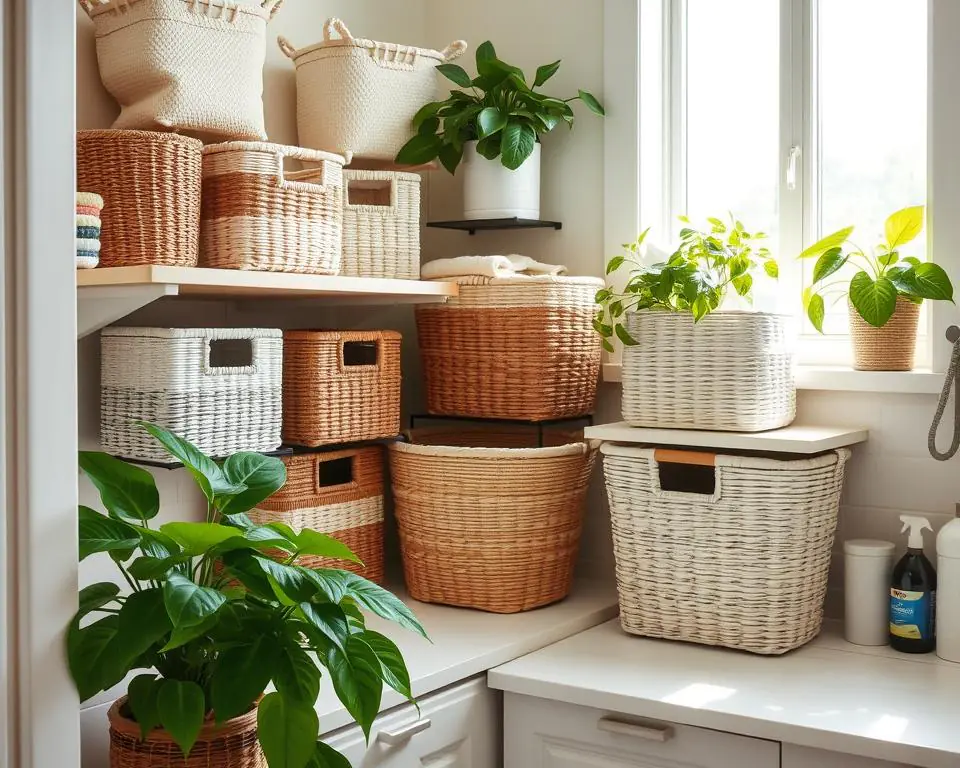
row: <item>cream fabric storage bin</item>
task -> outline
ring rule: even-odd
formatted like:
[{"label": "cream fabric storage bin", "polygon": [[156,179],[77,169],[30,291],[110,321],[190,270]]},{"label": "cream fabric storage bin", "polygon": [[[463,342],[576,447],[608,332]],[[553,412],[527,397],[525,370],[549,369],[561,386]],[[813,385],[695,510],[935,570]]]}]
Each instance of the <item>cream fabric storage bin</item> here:
[{"label": "cream fabric storage bin", "polygon": [[95,25],[98,64],[103,85],[121,105],[121,112],[112,127],[120,129],[167,129],[226,139],[266,139],[262,99],[267,23],[279,9],[284,0],[263,0],[261,6],[225,0],[79,0]]},{"label": "cream fabric storage bin", "polygon": [[144,421],[155,423],[190,441],[209,456],[222,457],[241,450],[271,451],[281,444],[282,331],[275,329],[184,329],[108,327],[101,332],[101,442],[103,450],[122,457],[169,462],[169,455],[135,422]]}]

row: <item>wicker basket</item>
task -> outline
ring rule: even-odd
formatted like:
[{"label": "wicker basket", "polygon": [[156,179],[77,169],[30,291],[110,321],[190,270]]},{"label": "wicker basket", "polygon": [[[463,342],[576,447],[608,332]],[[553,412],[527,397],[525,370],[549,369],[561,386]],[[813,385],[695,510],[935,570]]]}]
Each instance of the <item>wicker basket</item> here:
[{"label": "wicker basket", "polygon": [[380,445],[329,452],[297,454],[283,459],[287,467],[287,482],[280,490],[248,514],[258,525],[276,521],[283,522],[297,531],[307,528],[332,536],[350,548],[363,562],[362,566],[351,562],[308,556],[301,556],[297,562],[308,567],[335,567],[353,571],[379,584],[384,581],[383,449]]},{"label": "wicker basket", "polygon": [[[392,161],[406,141],[413,136],[412,121],[418,110],[434,98],[437,85],[434,69],[438,64],[455,60],[466,48],[465,42],[457,41],[442,52],[352,37],[345,23],[332,17],[323,25],[324,42],[297,50],[283,37],[278,38],[280,49],[295,63],[297,87],[297,118],[299,142],[305,146],[336,152],[345,155],[349,164],[353,156]],[[340,39],[331,38],[335,30]]]},{"label": "wicker basket", "polygon": [[429,412],[433,414],[531,420],[571,417],[592,413],[598,383],[601,351],[599,336],[593,331],[594,296],[603,283],[597,278],[541,277],[459,278],[460,296],[442,305],[417,306],[416,316]]},{"label": "wicker basket", "polygon": [[524,611],[562,600],[570,591],[580,538],[584,503],[596,449],[582,441],[536,449],[536,432],[460,431],[444,428],[411,432],[409,444],[397,443],[390,446],[391,479],[407,589],[414,600],[509,613]]},{"label": "wicker basket", "polygon": [[819,633],[846,459],[850,452],[844,449],[811,458],[781,459],[673,451],[605,444],[601,448],[610,507],[623,629],[635,634],[729,647],[764,654],[780,654],[804,644]]},{"label": "wicker basket", "polygon": [[[320,274],[338,274],[341,254],[343,181],[342,174],[343,158],[329,153],[258,142],[230,142],[205,147],[203,151],[203,194],[201,232],[201,266],[217,268]],[[283,162],[286,157],[319,163],[319,167],[308,171],[284,172]]]},{"label": "wicker basket", "polygon": [[141,420],[155,423],[194,443],[203,452],[219,458],[241,450],[270,451],[280,446],[282,353],[281,331],[269,329],[181,329],[108,327],[101,333],[101,444],[106,452],[129,458],[169,462],[169,455],[136,422]]},{"label": "wicker basket", "polygon": [[312,447],[396,436],[400,430],[400,405],[401,387],[400,356],[401,334],[390,331],[288,331],[284,335],[283,396],[283,441],[289,444]]},{"label": "wicker basket", "polygon": [[140,131],[108,130],[78,131],[77,138],[77,182],[80,189],[98,194],[108,202],[102,214],[100,267],[147,265],[196,266],[199,237],[202,145],[200,141],[179,135]]},{"label": "wicker basket", "polygon": [[257,736],[257,709],[219,724],[210,719],[204,724],[188,757],[184,758],[182,751],[167,732],[158,728],[153,729],[145,740],[141,739],[140,725],[124,714],[127,697],[121,697],[111,706],[108,713],[110,729],[110,768],[267,768],[267,762],[260,747]]},{"label": "wicker basket", "polygon": [[627,329],[637,344],[624,349],[622,377],[622,417],[632,426],[645,427],[756,432],[781,427],[792,423],[796,412],[796,396],[793,369],[793,355],[784,316],[764,313],[731,311],[713,312],[695,324],[691,314],[646,310],[627,315]]},{"label": "wicker basket", "polygon": [[77,192],[76,197],[76,269],[83,269],[96,268],[99,262],[101,222],[101,213],[104,203],[103,198],[94,193],[84,192]]},{"label": "wicker basket", "polygon": [[355,170],[345,169],[344,174],[343,246],[341,274],[352,276],[409,279],[418,279],[420,272],[420,176],[413,173]]},{"label": "wicker basket", "polygon": [[80,0],[80,4],[94,20],[99,71],[105,88],[119,101],[122,111],[112,127],[119,129],[166,129],[181,132],[192,132],[218,139],[266,139],[262,98],[267,22],[279,9],[283,0],[264,0],[262,6],[226,0]]},{"label": "wicker basket", "polygon": [[914,367],[920,309],[919,305],[902,296],[898,296],[895,312],[885,325],[879,328],[870,325],[861,317],[851,303],[849,307],[850,327],[854,356],[854,366],[855,370],[874,371],[909,371]]}]

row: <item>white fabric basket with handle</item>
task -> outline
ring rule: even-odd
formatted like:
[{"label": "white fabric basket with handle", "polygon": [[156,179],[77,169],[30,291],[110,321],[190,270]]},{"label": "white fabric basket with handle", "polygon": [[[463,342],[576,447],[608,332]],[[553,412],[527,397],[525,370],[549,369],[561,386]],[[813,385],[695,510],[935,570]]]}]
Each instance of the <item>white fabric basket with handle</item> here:
[{"label": "white fabric basket with handle", "polygon": [[99,70],[104,85],[122,108],[113,129],[174,130],[219,139],[266,139],[262,99],[267,23],[279,9],[284,0],[264,0],[261,5],[218,0],[78,0],[94,22]]},{"label": "white fabric basket with handle", "polygon": [[782,427],[792,423],[796,413],[796,395],[793,366],[793,353],[785,316],[759,312],[715,311],[694,324],[692,314],[652,310],[644,310],[626,315],[626,328],[638,345],[624,348],[622,372],[622,416],[631,426],[644,427],[756,432]]},{"label": "white fabric basket with handle", "polygon": [[296,69],[298,138],[300,145],[344,155],[349,165],[353,156],[392,161],[405,143],[413,136],[412,120],[419,109],[435,98],[436,84],[434,69],[437,65],[454,60],[466,50],[466,42],[456,40],[442,52],[354,37],[340,19],[330,18],[324,25],[322,42],[298,50],[284,37],[278,37],[279,48],[294,62]]}]

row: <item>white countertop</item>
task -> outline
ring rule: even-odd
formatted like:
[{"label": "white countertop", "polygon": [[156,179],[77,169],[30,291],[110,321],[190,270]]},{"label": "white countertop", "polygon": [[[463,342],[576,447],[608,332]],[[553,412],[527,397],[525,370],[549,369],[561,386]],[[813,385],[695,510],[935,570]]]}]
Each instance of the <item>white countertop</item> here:
[{"label": "white countertop", "polygon": [[900,654],[888,648],[864,648],[844,642],[835,624],[829,622],[821,636],[803,648],[776,658],[684,643],[655,640],[627,635],[614,620],[489,671],[489,685],[501,690],[633,715],[932,768],[956,768],[960,763],[960,666],[939,660],[933,654],[918,656]]}]

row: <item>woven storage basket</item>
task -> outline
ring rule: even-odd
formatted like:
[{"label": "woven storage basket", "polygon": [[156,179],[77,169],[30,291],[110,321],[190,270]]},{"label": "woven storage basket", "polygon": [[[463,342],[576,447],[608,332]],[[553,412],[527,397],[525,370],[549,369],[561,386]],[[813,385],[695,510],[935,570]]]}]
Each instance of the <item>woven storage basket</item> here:
[{"label": "woven storage basket", "polygon": [[414,600],[480,609],[498,613],[514,613],[553,603],[566,597],[571,587],[581,532],[583,507],[596,449],[583,441],[536,449],[536,432],[460,431],[446,429],[412,431],[409,444],[396,443],[389,446],[392,487],[407,589]]},{"label": "woven storage basket", "polygon": [[285,523],[298,532],[305,528],[328,534],[350,548],[363,562],[362,566],[355,563],[303,555],[297,562],[308,567],[335,567],[352,571],[380,584],[384,579],[383,449],[380,445],[322,453],[297,454],[283,459],[287,467],[287,482],[280,490],[248,514],[258,525],[276,521]]},{"label": "woven storage basket", "polygon": [[95,268],[99,262],[101,222],[100,216],[104,203],[102,197],[96,194],[87,192],[77,192],[76,197],[76,269],[84,269]]},{"label": "woven storage basket", "polygon": [[401,334],[390,331],[311,331],[284,332],[283,397],[283,440],[289,444],[312,447],[396,436],[400,430],[400,405],[401,385],[400,356]]},{"label": "woven storage basket", "polygon": [[603,444],[604,468],[610,508],[623,629],[635,634],[724,646],[764,654],[780,654],[806,643],[819,632],[844,471],[849,452],[843,449],[812,458],[785,460],[751,456],[717,455]]},{"label": "woven storage basket", "polygon": [[182,751],[166,731],[155,727],[142,741],[139,725],[123,713],[128,697],[121,697],[111,706],[108,713],[110,728],[110,768],[268,768],[257,738],[257,709],[216,725],[211,719],[205,722],[188,757],[184,758]]},{"label": "woven storage basket", "polygon": [[599,337],[593,329],[594,297],[603,282],[595,278],[546,276],[507,278],[459,278],[460,295],[443,305],[417,306],[416,316],[429,412],[433,414],[535,420],[577,416],[592,413],[599,374],[601,349]]},{"label": "woven storage basket", "polygon": [[[463,41],[455,42],[442,52],[353,37],[342,20],[331,18],[323,25],[324,42],[297,50],[283,36],[277,39],[283,53],[293,60],[296,68],[298,137],[302,145],[344,154],[349,164],[353,156],[392,161],[407,140],[413,136],[412,120],[419,109],[434,98],[437,85],[434,70],[437,65],[458,58],[467,47]],[[331,37],[335,30],[340,39]]]},{"label": "woven storage basket", "polygon": [[[258,142],[229,142],[205,147],[203,151],[203,185],[201,239],[201,265],[205,267],[318,274],[337,274],[340,264],[341,250],[343,181],[342,174],[343,158],[329,153]],[[305,172],[285,173],[283,164],[286,157],[315,162],[321,167]]]},{"label": "woven storage basket", "polygon": [[169,456],[136,421],[153,422],[194,443],[202,452],[219,458],[238,451],[270,451],[280,446],[282,353],[281,331],[270,329],[181,329],[108,327],[101,332],[101,442],[104,451],[124,457],[169,462]]},{"label": "woven storage basket", "polygon": [[850,303],[849,307],[850,327],[854,356],[854,366],[855,370],[878,371],[908,371],[913,369],[914,365],[920,309],[919,305],[902,296],[898,296],[894,314],[884,326],[877,328],[867,323]]},{"label": "woven storage basket", "polygon": [[622,376],[622,415],[630,425],[644,427],[738,431],[762,431],[789,425],[795,417],[796,401],[792,352],[784,316],[764,313],[729,311],[713,312],[695,324],[692,315],[654,310],[645,310],[627,314],[627,329],[638,345],[624,348]]},{"label": "woven storage basket", "polygon": [[81,189],[98,194],[108,202],[102,213],[100,267],[147,265],[195,266],[197,262],[200,217],[201,163],[202,144],[198,140],[173,134],[139,131],[92,130],[77,132],[77,183]]},{"label": "woven storage basket", "polygon": [[420,176],[413,173],[355,170],[345,169],[344,174],[343,244],[341,274],[350,276],[413,279],[418,279],[420,272]]},{"label": "woven storage basket", "polygon": [[279,9],[283,0],[264,0],[261,6],[223,0],[79,0],[95,25],[98,64],[103,84],[122,107],[113,127],[119,129],[167,129],[223,139],[266,139],[262,99],[267,22]]}]

